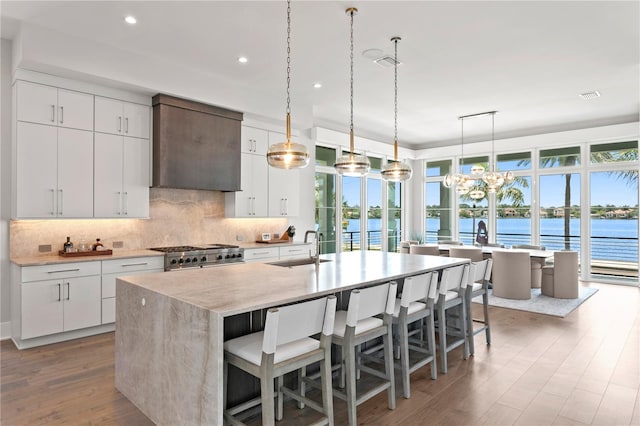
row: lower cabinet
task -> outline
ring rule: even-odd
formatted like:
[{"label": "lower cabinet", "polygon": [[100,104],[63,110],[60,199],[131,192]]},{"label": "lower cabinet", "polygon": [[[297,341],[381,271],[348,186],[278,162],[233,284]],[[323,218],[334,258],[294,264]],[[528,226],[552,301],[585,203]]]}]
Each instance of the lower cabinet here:
[{"label": "lower cabinet", "polygon": [[[101,291],[100,262],[84,262],[82,263],[53,265],[29,267],[23,268],[21,288],[21,339],[26,339],[100,325],[101,321]],[[52,279],[37,280],[45,277],[57,277]]]},{"label": "lower cabinet", "polygon": [[292,245],[267,246],[256,248],[245,248],[244,252],[245,262],[266,262],[273,261],[296,258],[308,257],[311,244],[296,244]]},{"label": "lower cabinet", "polygon": [[101,304],[102,308],[101,323],[106,324],[115,322],[116,296],[116,279],[121,276],[151,273],[164,271],[164,257],[160,256],[152,256],[148,257],[133,258],[106,260],[102,262],[102,281]]}]

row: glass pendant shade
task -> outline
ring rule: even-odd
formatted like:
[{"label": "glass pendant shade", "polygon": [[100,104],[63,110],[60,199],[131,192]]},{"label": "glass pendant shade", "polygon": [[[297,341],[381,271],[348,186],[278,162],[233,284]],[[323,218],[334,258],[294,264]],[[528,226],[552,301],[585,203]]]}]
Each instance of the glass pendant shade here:
[{"label": "glass pendant shade", "polygon": [[310,163],[310,156],[306,147],[299,143],[291,142],[290,96],[290,53],[291,13],[290,0],[287,3],[287,84],[286,127],[286,141],[274,144],[269,147],[266,155],[268,164],[274,168],[289,169],[304,168]]},{"label": "glass pendant shade", "polygon": [[479,200],[485,197],[485,192],[480,189],[476,187],[471,191],[469,193],[469,197],[470,197],[475,200]]},{"label": "glass pendant shade", "polygon": [[411,167],[403,162],[399,161],[392,161],[383,166],[381,173],[382,179],[389,181],[396,182],[403,181],[407,180],[411,178],[413,172]]},{"label": "glass pendant shade", "polygon": [[310,156],[306,147],[299,143],[291,142],[290,137],[290,116],[288,112],[286,120],[287,124],[287,140],[284,142],[274,144],[270,146],[266,155],[267,157],[268,164],[273,167],[283,169],[293,169],[306,167],[310,161]]}]

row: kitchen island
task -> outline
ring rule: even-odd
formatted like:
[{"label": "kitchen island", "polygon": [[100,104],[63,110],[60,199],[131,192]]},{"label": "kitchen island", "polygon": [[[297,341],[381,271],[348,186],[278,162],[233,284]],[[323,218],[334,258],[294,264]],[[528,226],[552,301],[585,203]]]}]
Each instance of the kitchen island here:
[{"label": "kitchen island", "polygon": [[116,293],[116,314],[115,383],[117,388],[156,424],[197,424],[222,425],[223,377],[223,341],[236,322],[247,316],[250,323],[257,317],[255,313],[270,307],[306,300],[381,283],[469,262],[465,259],[365,251],[323,255],[324,263],[289,267],[255,263],[118,278]]}]

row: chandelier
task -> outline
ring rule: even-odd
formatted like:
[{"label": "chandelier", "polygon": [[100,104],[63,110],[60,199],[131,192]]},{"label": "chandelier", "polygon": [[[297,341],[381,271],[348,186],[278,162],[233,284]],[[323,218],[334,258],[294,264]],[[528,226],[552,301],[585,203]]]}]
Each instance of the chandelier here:
[{"label": "chandelier", "polygon": [[483,173],[482,179],[487,185],[487,191],[490,193],[496,193],[498,189],[505,183],[509,183],[513,181],[514,177],[513,173],[510,171],[508,171],[503,174],[499,172],[495,171],[494,148],[494,133],[495,123],[494,118],[497,111],[492,111],[484,114],[491,114],[492,120],[491,157],[493,161],[491,163],[491,170]]},{"label": "chandelier", "polygon": [[394,160],[384,165],[381,171],[381,176],[383,180],[395,182],[405,181],[411,178],[412,174],[412,169],[410,165],[398,160],[398,140],[397,136],[398,94],[397,72],[398,62],[398,42],[402,39],[399,37],[394,37],[390,40],[394,43],[395,50],[394,71]]},{"label": "chandelier", "polygon": [[310,160],[309,154],[305,145],[291,141],[290,97],[290,45],[291,23],[291,13],[290,0],[287,0],[287,58],[286,81],[286,141],[274,144],[269,147],[266,156],[269,165],[276,168],[287,169],[304,168],[309,164]]},{"label": "chandelier", "polygon": [[354,137],[353,114],[353,84],[354,54],[353,19],[354,15],[358,10],[355,8],[347,8],[346,13],[350,15],[350,149],[349,153],[338,158],[334,165],[334,167],[338,174],[350,176],[364,176],[370,171],[370,163],[368,159],[365,155],[356,155],[354,152]]}]

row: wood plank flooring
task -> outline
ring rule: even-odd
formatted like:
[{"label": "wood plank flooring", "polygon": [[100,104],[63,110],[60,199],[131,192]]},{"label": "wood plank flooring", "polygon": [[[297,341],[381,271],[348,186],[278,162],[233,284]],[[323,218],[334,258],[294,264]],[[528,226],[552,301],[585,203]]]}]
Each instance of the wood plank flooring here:
[{"label": "wood plank flooring", "polygon": [[[465,362],[459,350],[449,353],[449,373],[430,381],[428,366],[412,374],[412,397],[407,400],[398,397],[396,411],[387,410],[386,394],[379,395],[358,408],[359,423],[370,425],[626,425],[640,425],[640,288],[588,283],[583,284],[601,289],[565,319],[500,308],[490,308],[493,344],[486,347],[483,334],[476,336],[476,355]],[[149,425],[150,421],[114,388],[114,333],[106,334],[20,351],[8,340],[0,344],[0,422],[3,426],[42,424],[84,424]],[[305,425],[316,415],[307,409],[298,410],[288,403],[282,425]],[[345,403],[335,399],[336,424],[346,424]]]}]

